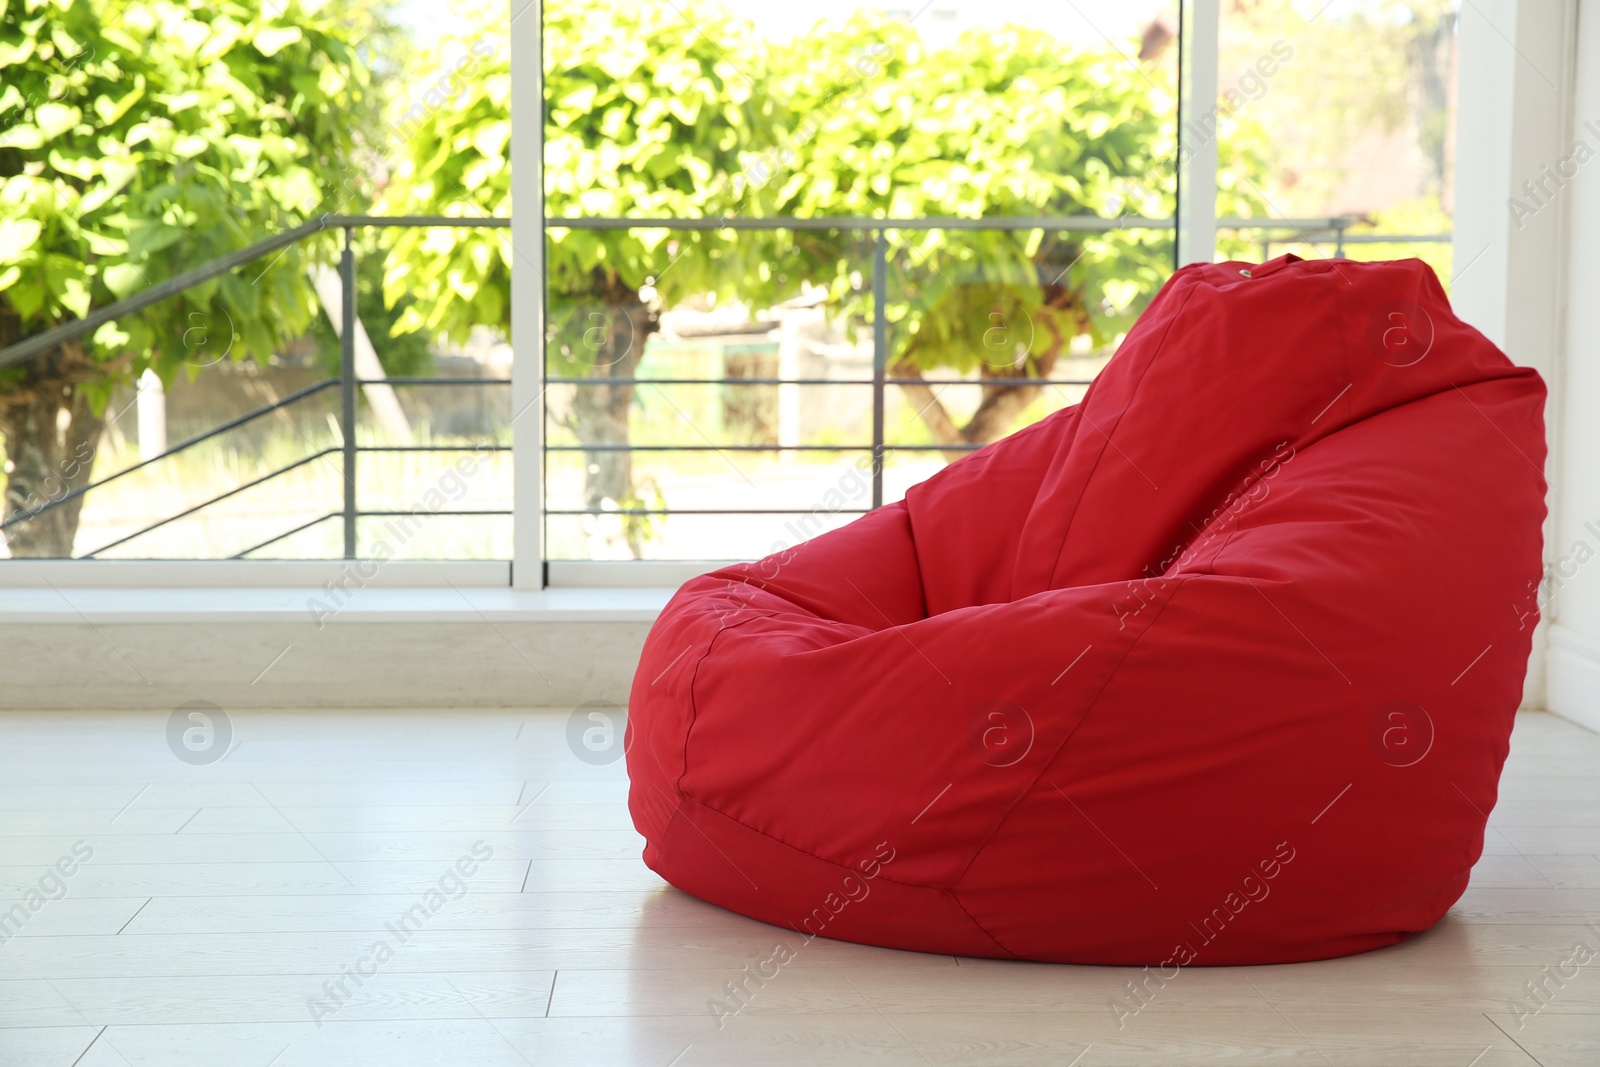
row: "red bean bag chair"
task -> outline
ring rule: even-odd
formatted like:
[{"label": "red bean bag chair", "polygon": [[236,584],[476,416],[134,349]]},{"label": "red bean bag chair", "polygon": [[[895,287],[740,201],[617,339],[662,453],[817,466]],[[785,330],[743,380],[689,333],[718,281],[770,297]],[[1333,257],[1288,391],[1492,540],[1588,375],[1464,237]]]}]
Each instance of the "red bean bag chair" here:
[{"label": "red bean bag chair", "polygon": [[1277,963],[1340,956],[1392,944],[1433,925],[1462,893],[1481,850],[1531,646],[1544,514],[1543,382],[1453,315],[1434,273],[1418,260],[1365,264],[1284,256],[1265,264],[1191,265],[1171,277],[1081,402],[947,467],[894,504],[754,564],[730,567],[686,583],[650,630],[629,703],[630,808],[650,867],[678,888],[742,914],[811,935],[935,953],[1153,967]]}]

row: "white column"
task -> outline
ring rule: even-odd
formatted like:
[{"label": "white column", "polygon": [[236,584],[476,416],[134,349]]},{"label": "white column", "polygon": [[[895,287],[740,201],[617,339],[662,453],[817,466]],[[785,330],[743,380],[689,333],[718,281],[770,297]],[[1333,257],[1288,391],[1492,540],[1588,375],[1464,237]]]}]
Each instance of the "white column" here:
[{"label": "white column", "polygon": [[[803,311],[794,308],[776,309],[780,324],[777,332],[778,342],[778,376],[783,379],[800,378],[803,369],[802,350],[803,342],[801,324],[809,315],[809,309]],[[778,414],[777,443],[781,446],[793,446],[802,444],[802,386],[791,385],[778,385]],[[781,464],[790,464],[794,462],[798,452],[778,452]]]},{"label": "white column", "polygon": [[511,95],[512,243],[514,251],[510,285],[513,353],[512,387],[513,533],[513,587],[526,590],[543,588],[543,506],[544,352],[544,209],[542,179],[542,5],[540,0],[510,0]]},{"label": "white column", "polygon": [[1217,104],[1219,73],[1218,42],[1220,21],[1218,0],[1183,0],[1180,130],[1178,138],[1178,266],[1213,262],[1215,255],[1217,177]]},{"label": "white column", "polygon": [[1600,322],[1600,0],[1582,0],[1578,21],[1569,137],[1563,153],[1551,161],[1551,171],[1564,182],[1566,232],[1568,236],[1565,321],[1556,379],[1561,387],[1550,406],[1558,410],[1559,444],[1551,462],[1559,505],[1552,524],[1554,533],[1547,543],[1549,604],[1544,609],[1549,628],[1545,699],[1548,709],[1600,731],[1600,463]]},{"label": "white column", "polygon": [[[1546,415],[1552,452],[1546,471],[1559,487],[1562,452],[1559,341],[1565,285],[1565,236],[1569,228],[1565,190],[1547,181],[1545,193],[1537,189],[1543,175],[1570,151],[1570,107],[1575,0],[1475,0],[1462,8],[1456,141],[1452,303],[1457,313],[1505,350],[1514,362],[1538,369],[1552,392]],[[1546,618],[1536,634],[1523,701],[1529,707],[1545,705]],[[1546,524],[1546,560],[1552,559],[1554,521]],[[1550,501],[1552,516],[1561,509],[1560,489],[1554,489]]]},{"label": "white column", "polygon": [[136,384],[136,417],[140,459],[146,461],[162,454],[167,450],[167,425],[164,387],[161,379],[154,370],[146,368],[141,374]]}]

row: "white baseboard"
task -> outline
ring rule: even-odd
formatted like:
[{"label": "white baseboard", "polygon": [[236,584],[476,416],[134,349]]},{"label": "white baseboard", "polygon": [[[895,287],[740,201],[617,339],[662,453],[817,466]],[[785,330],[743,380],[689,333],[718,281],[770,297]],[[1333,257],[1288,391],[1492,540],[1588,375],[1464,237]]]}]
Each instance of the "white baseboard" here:
[{"label": "white baseboard", "polygon": [[1600,641],[1566,626],[1557,624],[1550,627],[1545,681],[1547,710],[1600,734]]}]

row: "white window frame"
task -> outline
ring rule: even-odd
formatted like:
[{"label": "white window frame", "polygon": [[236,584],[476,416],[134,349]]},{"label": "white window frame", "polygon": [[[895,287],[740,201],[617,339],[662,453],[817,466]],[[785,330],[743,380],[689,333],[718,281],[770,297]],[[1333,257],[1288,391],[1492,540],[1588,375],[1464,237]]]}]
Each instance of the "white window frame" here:
[{"label": "white window frame", "polygon": [[512,377],[513,555],[509,579],[516,590],[535,591],[545,587],[543,498],[544,447],[545,217],[542,162],[543,153],[542,0],[510,0],[509,46],[511,53],[511,140],[512,262],[510,283],[513,360]]}]

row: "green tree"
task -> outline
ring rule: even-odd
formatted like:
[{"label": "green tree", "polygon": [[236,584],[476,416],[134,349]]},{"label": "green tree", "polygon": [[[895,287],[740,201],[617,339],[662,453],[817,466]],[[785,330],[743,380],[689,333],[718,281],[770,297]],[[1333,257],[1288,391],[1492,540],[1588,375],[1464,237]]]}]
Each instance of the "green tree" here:
[{"label": "green tree", "polygon": [[1270,161],[1265,187],[1279,215],[1314,215],[1345,209],[1334,200],[1354,168],[1370,166],[1351,153],[1362,137],[1408,129],[1428,167],[1427,184],[1448,204],[1451,166],[1449,143],[1450,91],[1460,0],[1370,0],[1329,6],[1280,3],[1276,0],[1235,0],[1223,18],[1220,61],[1224,84],[1236,79],[1277,42],[1286,42],[1293,52],[1245,109],[1253,121],[1273,134],[1265,156]]},{"label": "green tree", "polygon": [[[325,0],[292,0],[264,7],[239,0],[0,0],[0,347],[65,322],[190,267],[338,207],[357,133],[373,104],[371,84],[356,44],[372,26],[364,16]],[[86,484],[99,441],[105,405],[114,385],[152,366],[164,379],[217,357],[194,346],[225,346],[230,359],[263,358],[307,327],[317,307],[305,273],[308,257],[329,254],[331,244],[292,247],[266,269],[223,276],[0,373],[0,428],[7,450],[6,515],[26,515]],[[13,556],[70,556],[82,495],[4,531]]]},{"label": "green tree", "polygon": [[[1156,63],[1138,64],[1111,48],[1072,51],[1043,31],[1017,27],[970,30],[947,48],[929,51],[905,22],[863,14],[781,49],[773,60],[791,125],[754,174],[765,210],[776,214],[888,216],[1167,216],[1174,206],[1175,101],[1171,69]],[[891,232],[889,274],[890,374],[917,379],[929,371],[974,373],[983,384],[980,404],[959,426],[934,387],[904,386],[938,443],[986,443],[1006,434],[1043,387],[1013,380],[1047,376],[1078,334],[1103,344],[1126,326],[1171,271],[1171,234],[1118,225],[1104,232],[935,230]],[[859,239],[794,236],[813,264],[813,280],[829,285],[834,307],[862,322],[871,320],[871,294],[860,277],[872,251]]]},{"label": "green tree", "polygon": [[[601,0],[564,0],[546,7],[544,28],[546,213],[555,216],[710,217],[737,210],[740,166],[768,136],[773,106],[756,79],[761,55],[749,26],[705,4],[617,5]],[[764,260],[761,240],[724,231],[583,230],[552,227],[547,242],[548,370],[554,377],[633,378],[663,306],[705,294],[746,295]],[[407,145],[384,197],[388,211],[464,215],[509,214],[509,54],[500,43],[460,82],[461,91],[428,110]],[[421,329],[458,338],[479,323],[508,328],[509,269],[519,259],[507,235],[491,245],[476,233],[437,231],[396,236],[386,291],[395,299],[411,289],[452,294],[400,319],[397,329]],[[625,446],[636,389],[631,383],[579,385],[574,392],[568,427],[584,445]],[[585,499],[590,508],[641,506],[628,451],[599,449],[586,453]],[[490,1],[457,13],[466,28],[453,40],[458,51],[503,38],[504,6]],[[630,548],[637,554],[646,524],[624,524]]]}]

